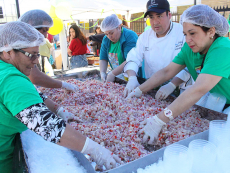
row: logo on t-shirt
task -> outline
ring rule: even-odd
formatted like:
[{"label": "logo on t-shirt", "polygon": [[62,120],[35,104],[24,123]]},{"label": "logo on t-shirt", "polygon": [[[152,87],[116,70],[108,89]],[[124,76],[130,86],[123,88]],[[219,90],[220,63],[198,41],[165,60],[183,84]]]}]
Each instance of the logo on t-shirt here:
[{"label": "logo on t-shirt", "polygon": [[109,53],[108,57],[111,64],[113,68],[114,69],[119,66],[118,56],[117,53]]},{"label": "logo on t-shirt", "polygon": [[183,46],[183,41],[177,41],[179,42],[175,44],[175,50],[181,49]]},{"label": "logo on t-shirt", "polygon": [[201,66],[197,66],[199,67],[195,67],[196,73],[199,74],[200,74],[201,70]]}]

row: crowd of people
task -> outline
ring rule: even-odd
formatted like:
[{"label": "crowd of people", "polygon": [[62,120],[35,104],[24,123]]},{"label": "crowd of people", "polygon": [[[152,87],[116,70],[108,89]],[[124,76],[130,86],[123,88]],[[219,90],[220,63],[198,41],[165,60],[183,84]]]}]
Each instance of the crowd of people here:
[{"label": "crowd of people", "polygon": [[[150,117],[141,123],[146,126],[138,133],[144,133],[143,141],[152,145],[165,124],[191,107],[203,96],[208,92],[221,94],[227,99],[225,107],[230,105],[230,63],[228,58],[230,49],[230,38],[224,37],[230,29],[226,19],[207,5],[195,5],[185,10],[181,17],[180,24],[171,21],[170,6],[168,0],[149,0],[147,4],[147,10],[144,16],[150,19],[151,28],[147,30],[138,37],[136,33],[127,27],[124,20],[113,14],[105,18],[92,36],[86,38],[77,25],[72,25],[69,30],[69,36],[68,55],[71,56],[70,62],[71,68],[75,68],[87,66],[86,54],[87,50],[87,39],[95,41],[91,45],[96,45],[95,53],[100,55],[100,73],[102,82],[114,82],[116,76],[122,73],[128,82],[124,90],[124,97],[128,99],[135,97],[140,97],[144,93],[156,87],[161,86],[156,95],[156,99],[166,99],[178,85],[184,84],[184,90],[170,105],[157,115]],[[115,154],[83,135],[68,124],[69,118],[78,121],[72,114],[37,90],[34,85],[50,88],[61,88],[73,92],[79,92],[78,88],[63,81],[53,79],[40,71],[38,67],[40,54],[44,57],[49,56],[47,52],[50,47],[46,39],[48,30],[53,24],[52,18],[45,12],[41,10],[31,10],[22,15],[17,21],[7,23],[0,27],[0,127],[0,170],[4,173],[12,173],[14,142],[16,134],[29,129],[41,136],[47,141],[90,155],[98,165],[104,165],[108,169],[116,167],[116,163],[122,162]],[[139,77],[147,80],[140,85],[138,81]],[[108,63],[113,70],[107,73]]]}]

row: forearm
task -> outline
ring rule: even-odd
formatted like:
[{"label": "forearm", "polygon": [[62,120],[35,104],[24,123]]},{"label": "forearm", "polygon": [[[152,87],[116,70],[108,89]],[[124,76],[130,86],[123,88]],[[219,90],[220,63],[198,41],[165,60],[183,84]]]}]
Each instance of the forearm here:
[{"label": "forearm", "polygon": [[33,84],[44,87],[49,88],[61,88],[62,86],[62,82],[58,80],[56,80],[52,78],[38,70],[38,68],[37,67],[33,67],[31,71],[30,76],[28,76]]},{"label": "forearm", "polygon": [[100,60],[100,64],[99,62],[100,66],[100,72],[102,72],[106,73],[108,65],[108,61],[104,60]]},{"label": "forearm", "polygon": [[[187,110],[195,104],[206,92],[207,91],[202,92],[202,91],[197,89],[193,87],[191,87],[183,92],[178,98],[167,107],[168,108],[173,112],[173,116],[174,118],[181,114],[185,111]],[[167,123],[170,120],[164,115],[163,111],[159,113],[158,117],[162,120]]]},{"label": "forearm", "polygon": [[49,109],[50,110],[54,113],[57,114],[57,109],[61,106],[50,99],[48,97],[44,102]]},{"label": "forearm", "polygon": [[67,124],[66,123],[66,127],[64,133],[61,138],[58,144],[59,145],[66,147],[73,150],[80,151],[81,151],[85,143],[86,137],[81,134],[81,133],[76,130],[71,126]]},{"label": "forearm", "polygon": [[173,76],[164,69],[160,70],[153,75],[145,82],[141,85],[140,84],[139,89],[143,92],[147,92],[152,89],[157,87],[173,77]]},{"label": "forearm", "polygon": [[176,87],[180,85],[184,82],[186,82],[177,77],[174,77],[171,82],[176,86]]},{"label": "forearm", "polygon": [[122,73],[123,71],[123,69],[126,63],[126,61],[124,62],[112,71],[115,76],[116,76]]},{"label": "forearm", "polygon": [[136,76],[136,72],[132,70],[130,70],[126,71],[126,72],[129,78],[131,76]]}]

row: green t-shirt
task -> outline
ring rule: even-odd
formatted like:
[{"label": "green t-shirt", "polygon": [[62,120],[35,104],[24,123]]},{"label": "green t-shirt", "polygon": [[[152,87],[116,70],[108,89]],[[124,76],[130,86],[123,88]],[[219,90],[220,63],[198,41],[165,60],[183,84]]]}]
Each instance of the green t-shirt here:
[{"label": "green t-shirt", "polygon": [[[111,42],[110,46],[109,53],[108,57],[110,65],[112,68],[113,69],[117,68],[120,65],[124,62],[124,59],[121,51],[120,40],[118,40],[117,43],[115,43]],[[123,29],[122,27],[122,31],[123,33]]]},{"label": "green t-shirt", "polygon": [[215,92],[221,94],[227,98],[227,104],[230,104],[230,91],[229,93],[230,85],[230,42],[229,38],[225,37],[218,37],[213,43],[207,52],[203,66],[201,70],[201,66],[204,56],[199,53],[194,53],[187,43],[185,43],[179,54],[174,58],[173,62],[182,65],[186,65],[188,69],[194,80],[195,81],[196,80],[199,73],[215,75],[216,76],[221,76],[222,78],[214,88],[210,90],[211,93]]},{"label": "green t-shirt", "polygon": [[28,77],[23,74],[12,65],[4,62],[0,59],[0,119],[0,172],[5,173],[11,172],[14,146],[14,140],[16,133],[20,133],[28,129],[24,124],[23,124],[14,116],[26,108],[32,105],[43,102],[35,88]]}]

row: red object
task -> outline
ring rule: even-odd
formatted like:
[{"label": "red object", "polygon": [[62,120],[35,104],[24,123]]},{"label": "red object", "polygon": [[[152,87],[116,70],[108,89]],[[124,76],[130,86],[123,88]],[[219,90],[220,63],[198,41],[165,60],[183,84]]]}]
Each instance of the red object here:
[{"label": "red object", "polygon": [[50,43],[53,43],[53,35],[52,35],[48,33],[47,35],[47,39],[48,39]]},{"label": "red object", "polygon": [[76,38],[72,40],[70,44],[69,48],[72,52],[72,56],[77,55],[82,55],[87,53],[87,45],[85,44],[86,45],[82,45],[82,42],[77,38]]}]

